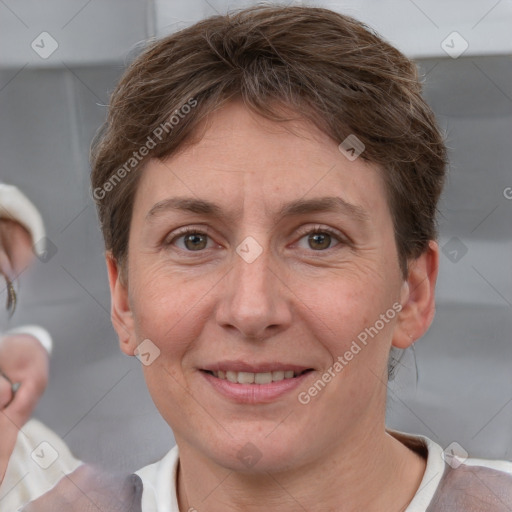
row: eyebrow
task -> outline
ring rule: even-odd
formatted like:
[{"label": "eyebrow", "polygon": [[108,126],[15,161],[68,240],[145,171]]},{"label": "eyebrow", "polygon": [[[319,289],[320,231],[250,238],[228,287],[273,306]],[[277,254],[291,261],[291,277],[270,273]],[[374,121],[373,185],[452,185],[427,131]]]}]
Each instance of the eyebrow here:
[{"label": "eyebrow", "polygon": [[[277,213],[280,218],[306,214],[328,212],[339,213],[346,216],[351,217],[360,222],[365,222],[369,221],[370,217],[366,210],[360,206],[348,202],[340,197],[334,196],[328,196],[309,199],[300,199],[289,203],[282,206]],[[219,218],[223,216],[223,209],[218,205],[209,201],[194,198],[182,197],[173,197],[161,201],[155,204],[149,211],[146,216],[146,220],[150,221],[154,218],[168,211],[176,210],[199,214],[208,215]]]}]

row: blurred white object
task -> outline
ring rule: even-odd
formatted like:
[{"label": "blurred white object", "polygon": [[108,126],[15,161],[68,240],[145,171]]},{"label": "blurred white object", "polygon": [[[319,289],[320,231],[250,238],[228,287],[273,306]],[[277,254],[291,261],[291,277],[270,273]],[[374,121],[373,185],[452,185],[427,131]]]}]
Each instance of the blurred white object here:
[{"label": "blurred white object", "polygon": [[45,251],[45,245],[44,241],[45,235],[45,231],[43,221],[39,212],[35,206],[17,187],[10,185],[0,184],[0,218],[5,218],[16,221],[27,229],[31,236],[34,250],[40,257]]},{"label": "blurred white object", "polygon": [[36,338],[46,350],[50,355],[52,351],[53,345],[51,336],[47,330],[39,326],[35,325],[26,325],[11,329],[3,333],[2,336],[3,337],[16,334],[25,334],[30,335]]},{"label": "blurred white object", "polygon": [[[33,203],[15,186],[4,184],[0,184],[0,218],[4,218],[13,220],[24,226],[29,232],[31,236],[33,245],[33,250],[40,256],[45,252],[45,231],[43,221],[39,212]],[[27,325],[12,329],[4,333],[3,336],[15,334],[26,334],[31,335],[36,338],[47,351],[50,355],[52,350],[52,338],[47,330],[37,325]]]}]

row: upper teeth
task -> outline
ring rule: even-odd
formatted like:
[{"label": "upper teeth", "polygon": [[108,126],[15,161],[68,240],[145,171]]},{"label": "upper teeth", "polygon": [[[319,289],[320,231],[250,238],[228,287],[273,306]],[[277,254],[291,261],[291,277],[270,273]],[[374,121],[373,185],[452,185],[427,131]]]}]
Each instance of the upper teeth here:
[{"label": "upper teeth", "polygon": [[222,371],[221,370],[212,372],[215,376],[221,379],[226,379],[231,382],[245,384],[267,384],[271,382],[279,381],[285,379],[293,378],[295,374],[294,370],[282,371],[277,371],[257,373],[247,372]]}]

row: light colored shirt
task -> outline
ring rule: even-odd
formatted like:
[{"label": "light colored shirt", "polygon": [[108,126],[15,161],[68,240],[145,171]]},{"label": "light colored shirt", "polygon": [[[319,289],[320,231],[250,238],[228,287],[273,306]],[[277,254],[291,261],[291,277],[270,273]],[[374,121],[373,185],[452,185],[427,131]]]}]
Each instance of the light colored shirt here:
[{"label": "light colored shirt", "polygon": [[[19,435],[15,449],[9,463],[4,481],[0,487],[0,511],[5,512],[14,512],[20,509],[23,505],[36,499],[56,486],[65,474],[70,473],[82,464],[72,456],[68,448],[58,436],[38,421],[32,419],[23,429],[23,433]],[[496,475],[512,475],[512,461],[495,461],[473,458],[459,459],[456,452],[445,454],[442,447],[427,437],[388,429],[388,433],[412,449],[424,454],[427,458],[426,470],[417,492],[405,512],[423,512],[427,510],[446,510],[442,507],[436,508],[439,498],[439,488],[449,495],[449,487],[440,484],[447,481],[447,465],[457,468],[462,461],[462,467],[471,471],[471,467],[488,468],[499,471]],[[180,512],[178,507],[176,479],[179,459],[179,449],[175,445],[162,459],[155,463],[144,467],[135,473],[142,480],[142,512]],[[471,510],[510,510],[506,508],[487,508],[485,501],[481,508],[472,508]],[[470,510],[464,504],[461,508],[449,508],[450,512]],[[499,504],[499,497],[495,497],[490,489],[488,499],[493,499]],[[51,463],[45,470],[41,466],[41,461],[45,465]],[[460,485],[456,490],[458,501],[460,492]],[[457,474],[458,469],[452,469],[452,474]],[[506,494],[508,500],[512,492]],[[55,459],[55,452],[59,455]]]},{"label": "light colored shirt", "polygon": [[0,512],[15,512],[22,506],[39,497],[51,489],[67,474],[71,473],[83,463],[76,459],[62,439],[38,420],[30,420],[20,431],[3,480],[0,486]]}]

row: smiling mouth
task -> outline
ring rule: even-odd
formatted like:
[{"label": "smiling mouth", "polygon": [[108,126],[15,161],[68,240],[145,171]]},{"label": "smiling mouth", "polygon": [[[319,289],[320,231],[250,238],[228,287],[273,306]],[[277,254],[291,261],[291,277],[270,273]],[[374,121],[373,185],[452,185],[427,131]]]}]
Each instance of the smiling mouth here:
[{"label": "smiling mouth", "polygon": [[202,371],[221,380],[226,380],[233,383],[246,384],[262,385],[296,378],[306,373],[313,371],[311,368],[297,372],[290,370],[281,370],[269,372],[261,372],[257,373],[249,372],[224,371],[220,370],[219,371],[203,370]]}]

